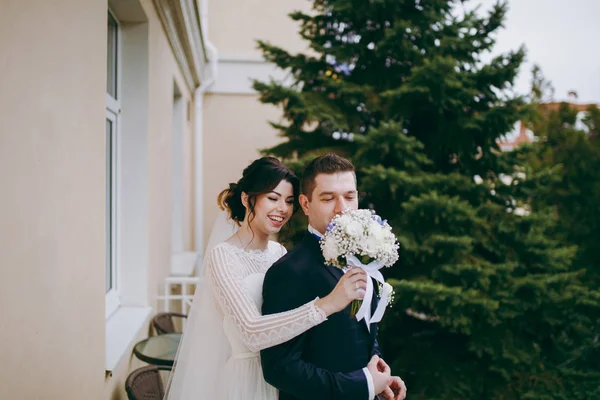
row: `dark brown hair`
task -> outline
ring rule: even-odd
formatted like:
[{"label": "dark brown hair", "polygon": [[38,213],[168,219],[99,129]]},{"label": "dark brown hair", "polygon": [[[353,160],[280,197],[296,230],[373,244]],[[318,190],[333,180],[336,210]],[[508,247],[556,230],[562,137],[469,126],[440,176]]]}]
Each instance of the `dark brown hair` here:
[{"label": "dark brown hair", "polygon": [[294,212],[298,207],[299,180],[292,170],[285,166],[276,157],[263,157],[252,162],[249,166],[244,169],[242,176],[237,183],[230,183],[229,188],[225,189],[218,195],[217,202],[220,208],[227,211],[232,219],[239,225],[245,219],[246,213],[246,209],[242,202],[242,192],[246,193],[248,197],[249,216],[250,222],[253,218],[256,199],[259,195],[269,193],[278,186],[280,182],[284,180],[290,183],[293,187],[294,199]]},{"label": "dark brown hair", "polygon": [[316,177],[320,174],[332,174],[344,172],[353,172],[355,175],[355,169],[352,163],[346,159],[333,153],[329,153],[314,159],[307,164],[303,172],[301,185],[302,189],[302,193],[308,197],[309,201],[312,201],[312,195],[316,185]]}]

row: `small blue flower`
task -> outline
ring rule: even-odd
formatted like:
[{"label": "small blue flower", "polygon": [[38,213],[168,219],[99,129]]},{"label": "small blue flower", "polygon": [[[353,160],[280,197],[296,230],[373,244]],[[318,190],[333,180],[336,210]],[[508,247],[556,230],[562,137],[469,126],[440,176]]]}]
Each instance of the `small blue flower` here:
[{"label": "small blue flower", "polygon": [[382,221],[381,217],[377,215],[374,215],[372,216],[373,220],[374,220],[381,225],[384,225],[387,220],[383,221]]}]

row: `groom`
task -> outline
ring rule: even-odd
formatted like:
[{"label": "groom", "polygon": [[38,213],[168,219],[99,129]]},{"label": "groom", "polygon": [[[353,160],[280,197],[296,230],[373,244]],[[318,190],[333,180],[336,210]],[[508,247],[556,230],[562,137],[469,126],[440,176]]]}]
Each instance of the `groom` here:
[{"label": "groom", "polygon": [[[376,338],[378,324],[372,324],[369,331],[364,320],[358,321],[350,316],[350,306],[344,310],[330,316],[328,320],[287,342],[261,351],[261,360],[265,380],[280,390],[279,400],[319,399],[373,400],[377,394],[381,398],[399,400],[404,399],[407,391],[400,377],[390,377],[390,369],[381,358]],[[302,193],[299,198],[304,213],[308,216],[309,230],[300,244],[274,264],[268,271],[264,280],[262,313],[266,315],[294,309],[318,297],[323,297],[330,293],[343,273],[340,269],[325,265],[318,241],[332,218],[346,209],[358,209],[358,197],[354,167],[348,160],[333,154],[328,154],[312,160],[306,167],[302,179]],[[372,313],[378,301],[375,297],[372,306]]]}]

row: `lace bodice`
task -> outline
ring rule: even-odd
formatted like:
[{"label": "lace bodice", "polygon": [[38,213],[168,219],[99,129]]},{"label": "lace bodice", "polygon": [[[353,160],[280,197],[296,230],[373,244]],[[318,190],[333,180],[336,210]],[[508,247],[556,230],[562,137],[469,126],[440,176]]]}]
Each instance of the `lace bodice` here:
[{"label": "lace bodice", "polygon": [[207,266],[210,282],[213,287],[220,313],[223,317],[224,329],[232,346],[234,355],[248,350],[254,352],[283,343],[293,338],[326,320],[326,314],[314,304],[316,299],[298,308],[289,311],[263,316],[260,311],[262,306],[262,287],[266,271],[278,259],[285,254],[285,248],[276,242],[270,242],[266,251],[254,250],[247,251],[228,243],[221,243],[211,250]]}]

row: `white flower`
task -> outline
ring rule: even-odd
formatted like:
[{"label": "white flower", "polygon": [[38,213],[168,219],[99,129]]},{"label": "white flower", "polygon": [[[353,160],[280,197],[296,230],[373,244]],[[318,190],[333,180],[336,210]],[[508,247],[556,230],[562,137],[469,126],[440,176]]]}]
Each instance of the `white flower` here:
[{"label": "white flower", "polygon": [[324,244],[322,249],[324,258],[327,260],[335,260],[340,255],[339,253],[339,249],[337,245],[334,241],[330,240],[326,240]]},{"label": "white flower", "polygon": [[395,250],[394,243],[387,242],[382,245],[382,250],[386,253],[391,253]]},{"label": "white flower", "polygon": [[393,243],[396,241],[396,237],[391,230],[392,229],[390,229],[386,231],[386,240],[387,240]]},{"label": "white flower", "polygon": [[340,215],[335,219],[336,225],[337,226],[339,226],[345,228],[349,223],[351,221],[349,216],[347,215]]},{"label": "white flower", "polygon": [[392,294],[394,293],[394,289],[393,286],[386,282],[384,282],[383,285],[383,293],[388,299],[391,298]]},{"label": "white flower", "polygon": [[384,239],[385,232],[384,231],[381,225],[377,222],[373,220],[372,219],[369,223],[369,235],[372,235],[376,240],[380,241]]},{"label": "white flower", "polygon": [[363,228],[359,221],[351,221],[347,224],[346,229],[346,233],[350,236],[356,238],[360,236],[363,230]]},{"label": "white flower", "polygon": [[387,302],[386,306],[390,306],[394,303],[395,299],[395,292],[393,286],[386,282],[383,282],[385,283],[379,285],[381,294],[380,297],[385,297],[387,298]]},{"label": "white flower", "polygon": [[371,235],[366,239],[365,244],[365,248],[364,248],[369,255],[372,256],[377,252],[381,242],[375,236]]}]

